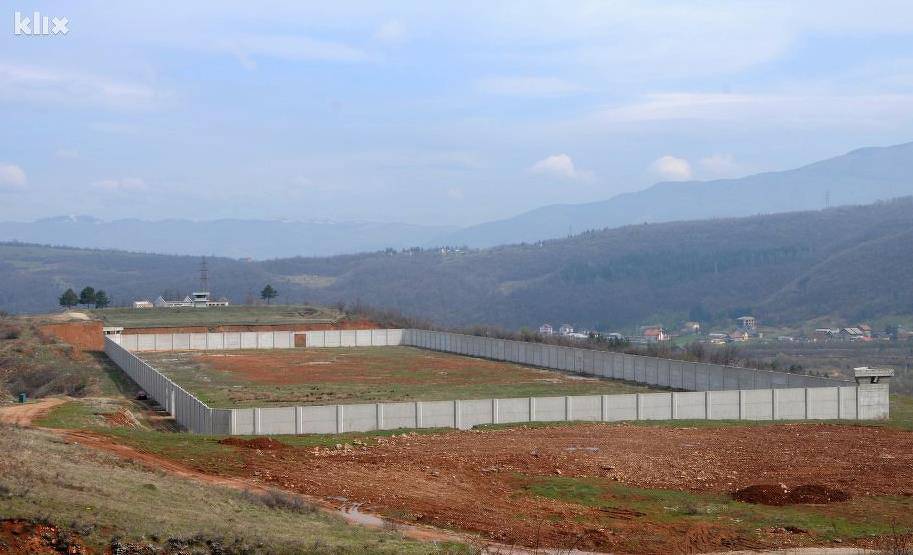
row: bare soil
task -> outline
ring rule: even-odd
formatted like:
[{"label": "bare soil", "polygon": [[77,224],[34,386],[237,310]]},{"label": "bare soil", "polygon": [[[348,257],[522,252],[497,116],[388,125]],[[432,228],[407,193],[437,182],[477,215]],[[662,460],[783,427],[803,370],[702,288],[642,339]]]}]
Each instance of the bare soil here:
[{"label": "bare soil", "polygon": [[0,407],[0,423],[22,426],[29,426],[34,421],[46,415],[55,407],[69,401],[65,398],[52,397],[43,399],[39,401]]},{"label": "bare soil", "polygon": [[[913,482],[913,433],[881,428],[819,424],[731,428],[674,428],[594,424],[560,427],[462,432],[456,431],[432,435],[405,434],[391,438],[377,438],[377,445],[347,444],[334,448],[314,447],[273,450],[237,449],[236,457],[219,472],[319,498],[356,502],[368,510],[409,522],[473,532],[501,544],[557,547],[599,551],[694,552],[782,546],[784,540],[777,534],[750,534],[724,521],[709,519],[699,521],[654,519],[622,506],[606,509],[529,494],[525,488],[536,479],[554,477],[594,478],[645,488],[726,494],[760,483],[782,484],[797,495],[793,503],[839,502],[841,491],[854,496],[910,495]],[[814,538],[791,539],[797,545],[814,545]],[[894,515],[909,527],[910,514]]]},{"label": "bare soil", "polygon": [[64,554],[83,555],[91,552],[83,544],[79,536],[73,533],[64,531],[53,525],[35,521],[16,519],[5,519],[0,521],[0,553],[9,554]]},{"label": "bare soil", "polygon": [[39,329],[43,333],[55,337],[60,340],[71,345],[81,351],[104,351],[104,344],[103,325],[101,321],[91,320],[89,321],[73,321],[41,325]]}]

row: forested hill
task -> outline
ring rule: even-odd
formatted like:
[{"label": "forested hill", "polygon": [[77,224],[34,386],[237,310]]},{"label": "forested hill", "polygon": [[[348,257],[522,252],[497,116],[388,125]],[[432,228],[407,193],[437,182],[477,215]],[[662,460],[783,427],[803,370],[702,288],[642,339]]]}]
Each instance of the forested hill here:
[{"label": "forested hill", "polygon": [[[280,292],[277,301],[330,303],[358,301],[397,309],[448,324],[488,323],[516,327],[568,321],[582,326],[623,327],[649,321],[674,322],[697,310],[715,318],[749,310],[767,322],[794,323],[820,317],[849,322],[886,315],[913,314],[913,197],[873,205],[742,218],[629,226],[534,244],[516,245],[464,252],[416,251],[248,262],[222,258],[209,259],[211,289],[239,303],[269,282]],[[15,311],[52,310],[62,289],[87,285],[105,289],[118,302],[153,297],[164,291],[187,292],[196,287],[198,258],[6,244],[0,246],[0,308]]]}]

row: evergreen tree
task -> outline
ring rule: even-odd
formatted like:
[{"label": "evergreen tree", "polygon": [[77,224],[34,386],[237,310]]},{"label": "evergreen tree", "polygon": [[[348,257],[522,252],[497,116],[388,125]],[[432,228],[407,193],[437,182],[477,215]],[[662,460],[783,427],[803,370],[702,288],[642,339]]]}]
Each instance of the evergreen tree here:
[{"label": "evergreen tree", "polygon": [[271,299],[275,298],[279,293],[268,283],[261,291],[261,298],[267,301],[267,304],[270,304]]},{"label": "evergreen tree", "polygon": [[110,300],[104,290],[99,290],[95,292],[95,307],[100,309],[106,307],[110,304]]},{"label": "evergreen tree", "polygon": [[59,298],[59,304],[64,307],[68,309],[73,307],[77,305],[79,301],[79,297],[77,296],[75,292],[72,288],[68,288]]},{"label": "evergreen tree", "polygon": [[96,295],[94,288],[87,286],[80,292],[79,299],[79,304],[85,305],[87,307],[94,304]]}]

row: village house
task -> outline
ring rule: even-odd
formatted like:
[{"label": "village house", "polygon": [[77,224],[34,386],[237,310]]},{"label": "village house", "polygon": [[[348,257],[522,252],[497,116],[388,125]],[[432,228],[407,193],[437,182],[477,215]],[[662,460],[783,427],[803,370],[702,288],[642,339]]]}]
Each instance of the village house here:
[{"label": "village house", "polygon": [[552,335],[554,334],[554,330],[552,326],[547,323],[543,323],[538,329],[539,334],[544,335]]},{"label": "village house", "polygon": [[559,334],[565,336],[574,333],[574,328],[569,324],[562,324],[559,328]]},{"label": "village house", "polygon": [[662,326],[648,326],[643,328],[641,333],[644,340],[648,343],[667,341],[671,338]]},{"label": "village house", "polygon": [[201,291],[197,292],[193,292],[191,296],[187,296],[182,300],[166,300],[163,296],[159,296],[153,303],[155,307],[167,308],[193,307],[197,308],[220,307],[229,306],[229,301],[224,297],[218,300],[211,300],[209,291]]},{"label": "village house", "polygon": [[749,333],[755,333],[757,326],[757,322],[755,317],[751,316],[743,316],[736,319],[738,323],[740,329]]}]

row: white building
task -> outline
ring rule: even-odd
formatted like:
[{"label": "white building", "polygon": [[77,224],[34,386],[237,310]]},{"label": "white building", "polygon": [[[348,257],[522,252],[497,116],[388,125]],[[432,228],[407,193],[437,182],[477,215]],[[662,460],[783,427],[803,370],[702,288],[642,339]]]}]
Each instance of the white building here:
[{"label": "white building", "polygon": [[553,335],[554,333],[553,327],[550,324],[546,323],[540,326],[538,332],[539,330],[539,334],[544,335]]},{"label": "white building", "polygon": [[149,309],[155,306],[152,301],[144,300],[133,301],[133,308],[138,309]]},{"label": "white building", "polygon": [[187,296],[182,300],[166,300],[163,296],[159,296],[154,302],[154,306],[167,308],[190,307],[200,308],[229,306],[229,299],[222,298],[218,300],[214,300],[210,299],[210,292],[206,291],[193,292],[191,296]]}]

